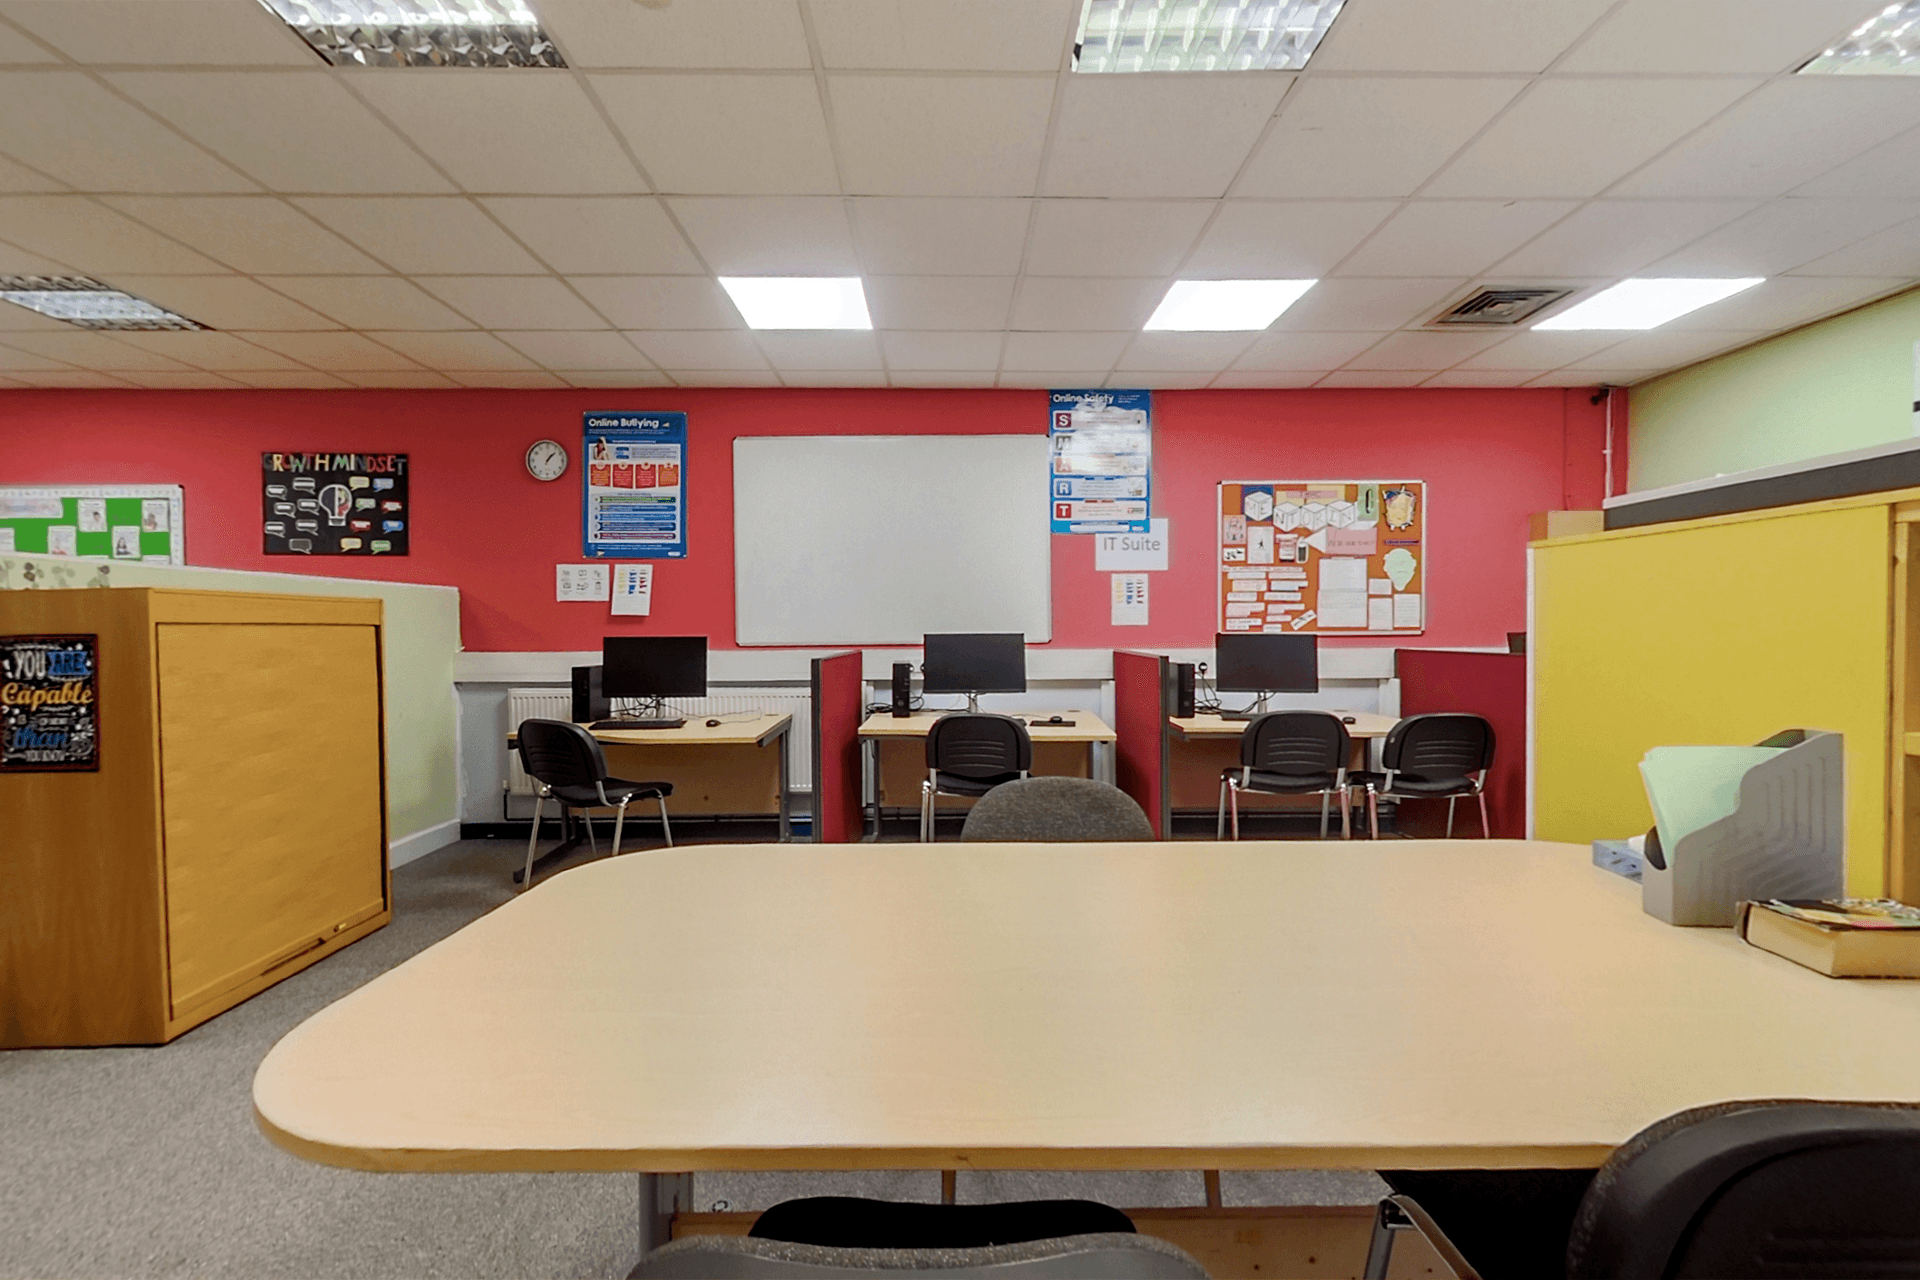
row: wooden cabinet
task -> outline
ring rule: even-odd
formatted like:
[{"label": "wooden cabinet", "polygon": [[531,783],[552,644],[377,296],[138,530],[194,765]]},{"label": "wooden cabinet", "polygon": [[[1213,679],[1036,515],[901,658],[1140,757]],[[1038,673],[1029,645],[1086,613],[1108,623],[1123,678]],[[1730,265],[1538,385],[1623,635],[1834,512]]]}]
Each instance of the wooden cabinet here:
[{"label": "wooden cabinet", "polygon": [[390,919],[381,674],[381,604],[378,600],[149,589],[0,591],[0,634],[97,636],[97,772],[0,772],[0,1047],[163,1043],[383,925]]}]

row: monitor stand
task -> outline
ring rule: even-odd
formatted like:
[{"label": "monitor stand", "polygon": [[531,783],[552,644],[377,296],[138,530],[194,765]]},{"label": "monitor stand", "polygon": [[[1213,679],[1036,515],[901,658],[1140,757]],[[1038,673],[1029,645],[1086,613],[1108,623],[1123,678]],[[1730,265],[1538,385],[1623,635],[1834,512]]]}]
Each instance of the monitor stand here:
[{"label": "monitor stand", "polygon": [[685,718],[669,714],[664,698],[652,697],[639,700],[641,705],[637,714],[632,711],[617,713],[610,719],[595,722],[589,727],[594,730],[627,728],[642,729],[666,729],[683,727],[686,722]]},{"label": "monitor stand", "polygon": [[1254,704],[1250,709],[1242,711],[1222,711],[1219,718],[1226,721],[1251,721],[1259,716],[1267,713],[1270,694],[1263,691],[1258,695]]},{"label": "monitor stand", "polygon": [[977,692],[969,691],[964,695],[967,699],[966,712],[976,714],[980,712],[979,699],[979,695]]}]

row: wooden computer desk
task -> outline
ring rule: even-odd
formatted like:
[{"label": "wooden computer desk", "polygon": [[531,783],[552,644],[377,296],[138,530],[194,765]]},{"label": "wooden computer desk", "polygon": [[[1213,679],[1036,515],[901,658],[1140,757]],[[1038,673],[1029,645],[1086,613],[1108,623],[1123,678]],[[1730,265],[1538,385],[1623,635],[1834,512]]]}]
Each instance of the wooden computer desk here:
[{"label": "wooden computer desk", "polygon": [[[253,1083],[257,1122],[278,1146],[317,1162],[359,1169],[457,1171],[945,1168],[1165,1169],[1593,1167],[1643,1125],[1690,1106],[1737,1098],[1917,1099],[1920,1082],[1920,982],[1828,979],[1714,929],[1671,928],[1641,912],[1638,886],[1593,867],[1585,846],[1465,839],[1340,845],[1317,842],[720,846],[640,852],[557,875],[305,1021],[268,1053]],[[662,1179],[647,1194],[642,1247],[661,1242]]]},{"label": "wooden computer desk", "polygon": [[[866,798],[872,833],[878,834],[881,809],[887,805],[919,809],[921,782],[927,777],[924,742],[933,723],[954,710],[923,710],[901,718],[884,711],[867,717],[858,731],[868,762],[867,776],[874,782]],[[1034,750],[1033,775],[1093,777],[1091,744],[1115,742],[1116,732],[1097,716],[1084,710],[1019,711],[1021,721],[1045,720],[1055,715],[1075,723],[1068,725],[1027,724]],[[962,810],[974,803],[971,797],[938,796],[936,811]]]},{"label": "wooden computer desk", "polygon": [[[1240,765],[1239,744],[1248,721],[1226,720],[1216,714],[1206,713],[1188,717],[1168,717],[1171,734],[1168,757],[1172,808],[1176,810],[1217,810],[1222,770]],[[1345,726],[1354,745],[1350,769],[1367,768],[1371,742],[1385,737],[1397,722],[1395,717],[1356,711],[1332,711],[1336,715],[1354,717],[1355,723]],[[1238,797],[1241,809],[1317,809],[1318,799],[1268,794],[1248,791]]]}]

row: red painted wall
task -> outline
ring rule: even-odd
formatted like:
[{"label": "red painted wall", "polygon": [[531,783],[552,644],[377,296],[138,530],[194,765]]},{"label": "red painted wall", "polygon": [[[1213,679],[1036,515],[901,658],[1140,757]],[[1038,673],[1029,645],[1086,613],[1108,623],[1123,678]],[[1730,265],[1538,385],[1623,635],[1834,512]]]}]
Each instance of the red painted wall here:
[{"label": "red painted wall", "polygon": [[[733,647],[731,445],[736,435],[1044,432],[1047,419],[1044,392],[990,390],[641,389],[628,392],[582,391],[12,391],[0,393],[0,484],[183,483],[188,554],[195,565],[447,584],[461,588],[464,645],[470,650],[588,650],[610,631],[709,635],[716,647]],[[1504,644],[1504,633],[1524,628],[1527,514],[1545,509],[1600,505],[1604,419],[1585,390],[1414,390],[1171,391],[1155,394],[1155,514],[1171,517],[1171,571],[1153,576],[1150,627],[1110,627],[1107,575],[1094,573],[1090,536],[1053,538],[1054,645],[1069,647],[1210,646],[1215,627],[1212,490],[1219,480],[1408,478],[1428,481],[1431,516],[1428,647]],[[554,564],[581,561],[579,459],[582,412],[599,410],[684,411],[689,414],[689,559],[658,562],[650,619],[611,619],[603,607],[554,601]],[[267,557],[261,551],[260,453],[279,449],[410,453],[411,556],[393,559]],[[565,442],[575,462],[560,481],[543,485],[525,473],[524,449],[544,436]],[[1616,404],[1616,467],[1624,468],[1624,422]]]}]

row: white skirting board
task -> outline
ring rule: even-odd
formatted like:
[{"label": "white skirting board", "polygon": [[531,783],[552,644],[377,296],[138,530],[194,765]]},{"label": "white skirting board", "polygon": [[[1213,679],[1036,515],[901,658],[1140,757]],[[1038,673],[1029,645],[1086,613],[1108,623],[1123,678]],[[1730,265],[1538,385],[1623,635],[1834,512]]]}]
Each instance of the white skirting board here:
[{"label": "white skirting board", "polygon": [[455,818],[389,841],[389,868],[398,868],[437,849],[456,842],[460,839],[460,820]]}]

